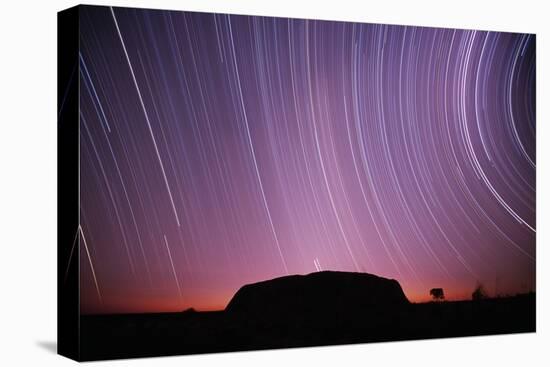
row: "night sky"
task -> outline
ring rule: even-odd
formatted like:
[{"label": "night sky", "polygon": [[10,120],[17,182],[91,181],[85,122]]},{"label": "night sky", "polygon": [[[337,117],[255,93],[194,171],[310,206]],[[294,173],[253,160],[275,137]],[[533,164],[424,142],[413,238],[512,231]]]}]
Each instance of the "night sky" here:
[{"label": "night sky", "polygon": [[328,270],[368,272],[398,280],[410,301],[428,301],[430,288],[443,287],[448,299],[467,299],[479,281],[491,296],[535,290],[535,35],[373,24],[99,7],[80,7],[80,97],[81,201],[80,255],[81,311],[87,313],[176,311],[191,307],[200,310],[223,309],[240,285],[286,275]]}]

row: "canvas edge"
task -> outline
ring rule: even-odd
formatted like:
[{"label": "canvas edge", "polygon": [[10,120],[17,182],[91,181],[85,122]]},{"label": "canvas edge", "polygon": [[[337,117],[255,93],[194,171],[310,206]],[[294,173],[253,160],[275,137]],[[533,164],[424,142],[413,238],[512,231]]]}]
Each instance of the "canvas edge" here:
[{"label": "canvas edge", "polygon": [[79,322],[80,318],[79,293],[79,253],[80,245],[79,217],[80,211],[79,188],[79,77],[79,5],[57,13],[57,155],[57,197],[57,263],[57,353],[74,360],[80,360],[80,343]]}]

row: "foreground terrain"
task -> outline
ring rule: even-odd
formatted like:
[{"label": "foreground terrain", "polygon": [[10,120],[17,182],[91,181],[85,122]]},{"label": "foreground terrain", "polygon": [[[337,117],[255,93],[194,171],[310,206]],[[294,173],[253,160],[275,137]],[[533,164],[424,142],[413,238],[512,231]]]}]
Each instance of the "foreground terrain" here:
[{"label": "foreground terrain", "polygon": [[[397,282],[370,275],[357,281],[356,276],[344,273],[323,275],[307,278],[303,277],[258,283],[242,288],[224,311],[206,312],[187,311],[178,313],[107,315],[89,315],[81,317],[81,360],[88,360],[234,351],[358,343],[512,333],[535,332],[535,293],[517,296],[469,301],[453,301],[420,303],[414,304],[400,298],[401,289]],[[353,291],[360,287],[369,287],[377,297],[357,297]],[[297,292],[303,284],[312,290],[300,296]],[[281,296],[265,302],[265,296],[274,292]],[[384,289],[390,289],[392,293],[384,300]],[[318,300],[321,294],[325,294],[325,302]]]}]

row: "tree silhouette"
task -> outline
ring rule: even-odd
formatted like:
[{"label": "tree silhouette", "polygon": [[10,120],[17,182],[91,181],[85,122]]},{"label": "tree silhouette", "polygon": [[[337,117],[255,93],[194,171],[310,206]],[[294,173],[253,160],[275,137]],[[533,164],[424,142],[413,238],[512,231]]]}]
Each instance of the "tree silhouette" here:
[{"label": "tree silhouette", "polygon": [[432,288],[429,293],[430,293],[434,300],[444,300],[445,296],[444,297],[444,292],[442,288]]}]

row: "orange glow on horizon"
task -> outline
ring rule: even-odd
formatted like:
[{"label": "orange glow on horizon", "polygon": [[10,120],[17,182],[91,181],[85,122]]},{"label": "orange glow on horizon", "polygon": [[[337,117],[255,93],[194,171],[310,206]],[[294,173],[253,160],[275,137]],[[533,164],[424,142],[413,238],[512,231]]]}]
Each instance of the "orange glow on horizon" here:
[{"label": "orange glow on horizon", "polygon": [[[108,304],[103,304],[102,309],[117,310],[111,313],[121,314],[124,313],[159,313],[180,312],[192,308],[197,311],[223,311],[237,290],[236,288],[233,293],[198,297],[193,299],[189,299],[183,302],[177,299],[179,297],[157,299],[143,298],[136,300],[129,305],[126,299],[111,299]],[[444,288],[445,301],[457,301],[470,300],[473,289],[466,288],[453,290]],[[427,288],[424,292],[418,289],[408,291],[402,288],[408,300],[412,303],[425,303],[433,300]],[[82,310],[82,314],[108,314],[112,312],[95,312],[92,310]]]}]

